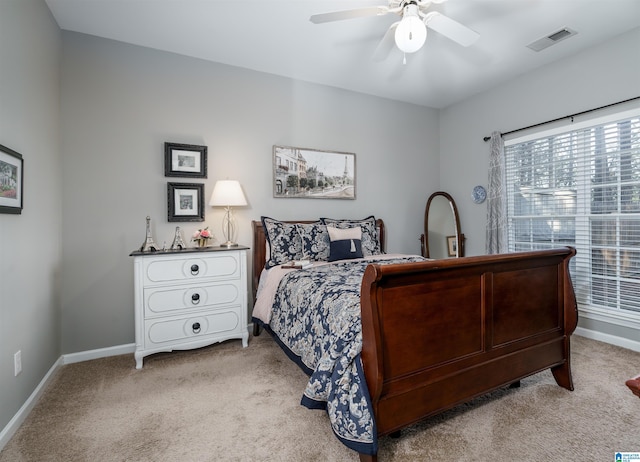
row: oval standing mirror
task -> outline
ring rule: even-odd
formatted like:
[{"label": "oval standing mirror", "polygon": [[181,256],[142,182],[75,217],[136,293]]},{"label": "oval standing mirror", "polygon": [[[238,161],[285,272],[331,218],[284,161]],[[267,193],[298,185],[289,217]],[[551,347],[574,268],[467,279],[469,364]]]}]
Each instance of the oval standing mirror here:
[{"label": "oval standing mirror", "polygon": [[421,237],[422,247],[422,255],[428,258],[437,259],[460,257],[464,256],[464,236],[460,231],[460,223],[457,208],[454,200],[448,193],[439,191],[432,194],[429,198],[426,206],[424,220],[424,233]]}]

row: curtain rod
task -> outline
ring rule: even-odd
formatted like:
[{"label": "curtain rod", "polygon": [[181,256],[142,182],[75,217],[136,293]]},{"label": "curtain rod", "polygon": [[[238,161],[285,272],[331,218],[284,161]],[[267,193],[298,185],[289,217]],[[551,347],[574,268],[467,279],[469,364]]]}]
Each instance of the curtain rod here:
[{"label": "curtain rod", "polygon": [[[574,117],[603,109],[635,100],[640,99],[640,95],[632,98],[603,106],[597,108],[591,109],[561,117],[547,121],[521,128],[509,131],[501,134],[503,136],[533,128],[555,122],[565,119]],[[482,139],[486,142],[492,138],[490,136],[486,136]]]}]

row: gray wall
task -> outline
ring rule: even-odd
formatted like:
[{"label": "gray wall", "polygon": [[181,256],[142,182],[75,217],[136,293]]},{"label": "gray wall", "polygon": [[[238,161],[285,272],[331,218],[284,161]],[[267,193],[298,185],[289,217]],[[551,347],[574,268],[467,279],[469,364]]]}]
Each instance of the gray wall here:
[{"label": "gray wall", "polygon": [[[471,190],[475,184],[486,185],[489,159],[489,144],[482,140],[494,130],[505,132],[635,97],[640,96],[640,61],[637,50],[640,46],[640,29],[636,29],[606,43],[570,58],[527,74],[508,83],[441,111],[440,116],[440,134],[441,184],[456,198],[461,218],[461,227],[467,238],[466,255],[484,254],[486,204],[476,205],[470,199]],[[582,315],[579,326],[609,334],[622,336],[637,341],[640,337],[639,331],[594,321]],[[634,102],[635,107],[640,106],[640,102]]]},{"label": "gray wall", "polygon": [[[250,206],[236,210],[240,243],[251,245],[251,221],[265,215],[279,219],[331,217],[363,217],[373,214],[384,219],[388,226],[388,250],[392,252],[420,253],[419,235],[422,231],[422,213],[428,195],[439,187],[438,124],[437,110],[367,96],[65,31],[63,35],[62,83],[63,195],[64,235],[63,239],[62,346],[64,354],[134,342],[133,313],[133,263],[128,254],[144,242],[146,214],[151,216],[155,243],[171,245],[176,224],[167,222],[166,183],[184,180],[164,177],[163,145],[164,141],[208,145],[209,177],[203,181],[207,203],[217,179],[237,179],[242,184]],[[273,199],[272,194],[272,148],[273,144],[352,152],[356,153],[357,200]],[[220,240],[223,211],[207,207],[205,223],[180,223],[186,238],[202,225],[209,225]]]},{"label": "gray wall", "polygon": [[[20,215],[0,214],[0,432],[13,417],[60,355],[60,305],[59,301],[61,258],[61,174],[59,142],[59,86],[60,32],[46,5],[41,0],[0,0],[0,143],[22,154],[24,161],[24,212]],[[22,353],[23,372],[14,378],[13,355],[19,349]]]}]

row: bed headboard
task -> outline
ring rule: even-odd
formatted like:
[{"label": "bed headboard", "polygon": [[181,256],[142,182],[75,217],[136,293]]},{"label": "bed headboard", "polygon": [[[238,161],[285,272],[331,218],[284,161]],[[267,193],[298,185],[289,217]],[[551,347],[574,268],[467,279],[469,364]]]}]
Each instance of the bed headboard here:
[{"label": "bed headboard", "polygon": [[[253,242],[252,249],[253,253],[252,266],[253,299],[255,302],[255,298],[261,273],[264,267],[266,259],[266,238],[264,229],[260,220],[252,220],[253,238]],[[376,225],[381,249],[383,253],[386,251],[385,240],[385,229],[383,220],[377,218]],[[292,220],[284,222],[288,223],[315,223],[319,220]]]}]

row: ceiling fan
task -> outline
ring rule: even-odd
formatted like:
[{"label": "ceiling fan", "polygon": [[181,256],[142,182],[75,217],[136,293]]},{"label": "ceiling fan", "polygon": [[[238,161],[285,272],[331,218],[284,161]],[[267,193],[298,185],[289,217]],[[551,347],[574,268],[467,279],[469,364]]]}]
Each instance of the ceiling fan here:
[{"label": "ceiling fan", "polygon": [[315,24],[371,16],[381,16],[391,13],[399,15],[401,19],[390,26],[377,48],[373,58],[378,61],[382,60],[387,56],[394,44],[404,53],[413,53],[417,51],[424,45],[427,34],[427,27],[466,47],[471,45],[477,41],[479,34],[456,21],[436,11],[428,11],[432,3],[439,4],[447,0],[389,0],[388,6],[378,6],[331,12],[312,15],[309,20]]}]

